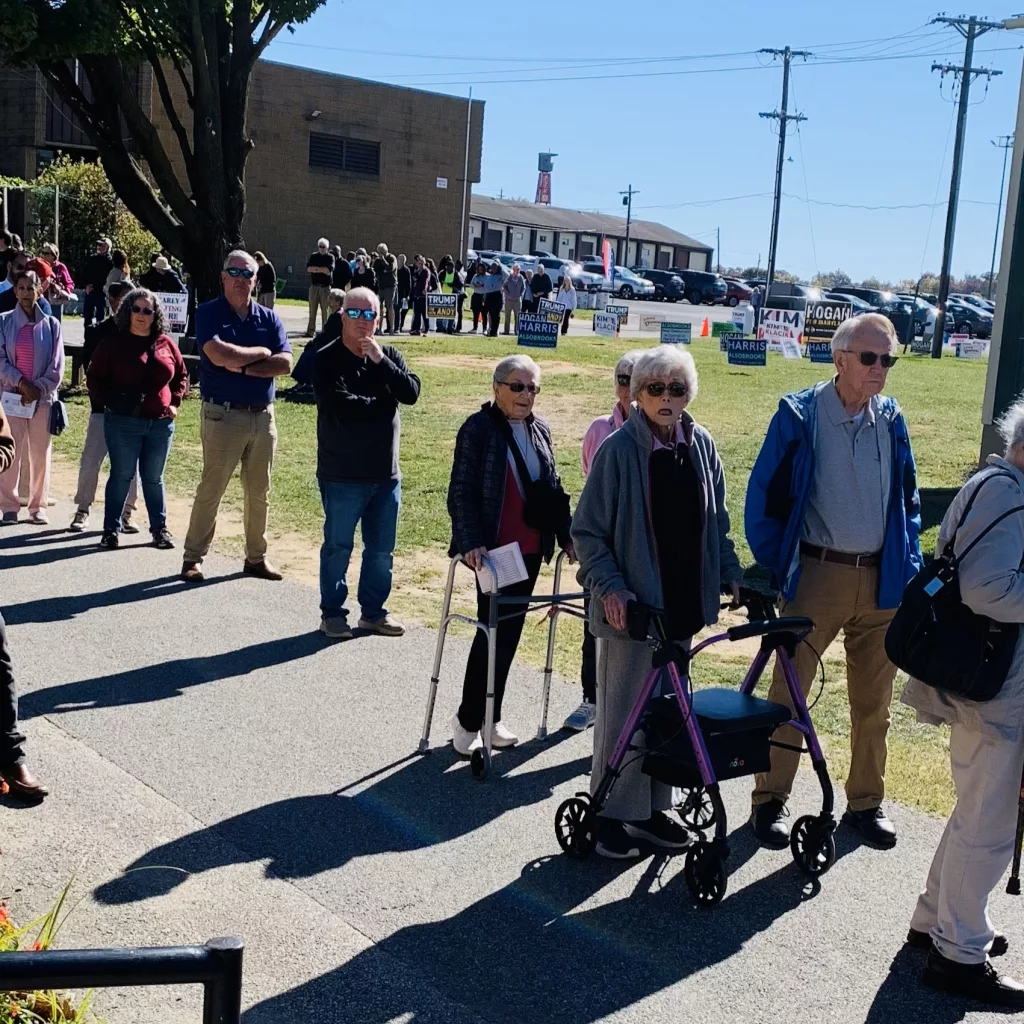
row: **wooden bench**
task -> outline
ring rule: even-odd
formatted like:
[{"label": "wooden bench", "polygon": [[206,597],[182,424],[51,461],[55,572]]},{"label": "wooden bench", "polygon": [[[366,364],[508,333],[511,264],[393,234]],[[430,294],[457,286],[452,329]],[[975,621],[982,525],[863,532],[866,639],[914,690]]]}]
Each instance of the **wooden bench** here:
[{"label": "wooden bench", "polygon": [[[71,357],[71,385],[75,387],[82,385],[82,373],[84,366],[84,343],[68,341],[64,343],[65,355]],[[194,353],[182,354],[189,374],[190,383],[194,385],[198,382],[200,359],[199,355]]]}]

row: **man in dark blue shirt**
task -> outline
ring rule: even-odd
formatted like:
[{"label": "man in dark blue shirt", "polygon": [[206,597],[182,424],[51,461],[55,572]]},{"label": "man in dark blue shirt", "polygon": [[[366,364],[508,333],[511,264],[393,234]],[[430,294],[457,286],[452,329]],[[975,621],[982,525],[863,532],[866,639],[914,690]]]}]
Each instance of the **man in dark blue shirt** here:
[{"label": "man in dark blue shirt", "polygon": [[266,559],[268,504],[271,469],[277,436],[273,413],[274,378],[291,372],[291,350],[284,326],[275,312],[251,301],[258,267],[254,258],[240,249],[227,254],[222,275],[223,296],[197,306],[195,317],[197,347],[200,354],[200,387],[203,399],[200,416],[200,435],[203,447],[203,473],[197,489],[184,548],[182,579],[188,582],[202,582],[201,562],[212,544],[220,501],[236,468],[240,464],[244,495],[245,573],[262,579],[279,580],[283,577]]}]

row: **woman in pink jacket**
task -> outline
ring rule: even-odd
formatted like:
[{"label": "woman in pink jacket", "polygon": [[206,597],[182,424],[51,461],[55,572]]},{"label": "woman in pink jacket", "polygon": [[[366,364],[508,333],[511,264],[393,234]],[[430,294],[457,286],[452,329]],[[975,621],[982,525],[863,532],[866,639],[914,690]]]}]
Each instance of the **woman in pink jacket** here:
[{"label": "woman in pink jacket", "polygon": [[[609,416],[599,417],[592,422],[584,437],[581,453],[581,462],[584,478],[588,476],[595,453],[604,440],[623,425],[628,418],[631,404],[630,391],[631,373],[635,362],[645,350],[632,350],[621,357],[616,365],[614,373],[617,402]],[[582,702],[566,719],[562,727],[566,731],[582,732],[593,725],[596,717],[596,644],[585,617],[582,651],[581,677],[583,693]],[[589,608],[589,599],[585,602]]]},{"label": "woman in pink jacket", "polygon": [[62,321],[63,307],[65,303],[75,298],[75,286],[67,266],[59,261],[59,251],[55,243],[47,242],[41,246],[40,255],[50,266],[52,275],[48,285],[45,290],[45,296],[50,304],[54,316],[58,321]]},{"label": "woman in pink jacket", "polygon": [[46,511],[51,453],[50,412],[63,376],[64,356],[60,323],[52,316],[44,314],[37,303],[43,287],[36,272],[24,271],[15,276],[14,287],[17,304],[14,309],[0,316],[0,388],[5,400],[25,408],[36,405],[30,418],[8,415],[16,449],[14,461],[0,476],[0,508],[3,525],[17,523],[20,506],[18,483],[21,470],[27,470],[29,478],[29,522],[39,525],[48,523]]}]

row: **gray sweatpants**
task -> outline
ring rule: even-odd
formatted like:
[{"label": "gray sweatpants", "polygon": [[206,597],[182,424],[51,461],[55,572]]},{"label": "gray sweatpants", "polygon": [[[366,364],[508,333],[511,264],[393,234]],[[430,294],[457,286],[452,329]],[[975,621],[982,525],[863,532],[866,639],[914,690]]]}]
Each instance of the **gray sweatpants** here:
[{"label": "gray sweatpants", "polygon": [[[77,489],[74,500],[78,510],[88,512],[96,497],[100,470],[107,455],[107,446],[104,433],[104,415],[100,413],[90,413],[80,464]],[[137,469],[131,482],[125,506],[126,510],[134,512],[137,503],[139,476]]]},{"label": "gray sweatpants", "polygon": [[[623,727],[651,669],[652,649],[648,644],[626,640],[597,638],[597,705],[594,732],[594,751],[590,793],[595,794]],[[637,751],[628,751],[623,761],[624,767],[601,814],[606,817],[626,821],[643,821],[651,817],[654,811],[671,809],[673,805],[673,788],[642,773],[640,756]],[[633,742],[642,747],[643,734],[639,732]]]}]

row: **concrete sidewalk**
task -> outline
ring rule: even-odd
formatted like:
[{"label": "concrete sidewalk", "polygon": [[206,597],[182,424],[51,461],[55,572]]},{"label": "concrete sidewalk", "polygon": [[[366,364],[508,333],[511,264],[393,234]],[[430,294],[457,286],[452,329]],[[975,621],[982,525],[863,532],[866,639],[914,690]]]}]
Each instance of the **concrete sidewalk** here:
[{"label": "concrete sidewalk", "polygon": [[[711,912],[693,907],[681,875],[682,859],[648,859],[633,865],[570,861],[559,854],[552,821],[559,800],[588,786],[590,736],[562,736],[535,742],[541,680],[535,671],[514,669],[505,718],[527,742],[496,757],[490,781],[478,784],[447,742],[467,645],[449,641],[430,757],[411,756],[419,736],[435,636],[418,627],[398,641],[366,636],[335,645],[317,635],[317,593],[298,584],[260,582],[239,574],[240,564],[212,558],[206,585],[191,589],[177,580],[181,552],[160,552],[129,539],[117,553],[97,550],[98,535],[17,526],[0,532],[0,601],[8,622],[32,764],[54,792],[38,809],[0,805],[0,891],[22,921],[46,909],[71,873],[81,900],[60,940],[63,946],[161,945],[236,933],[246,941],[245,1024],[433,1022],[756,1022],[788,1019],[885,1024],[995,1020],[1002,1016],[941,999],[916,984],[924,957],[900,946],[942,823],[894,807],[901,842],[888,854],[862,848],[841,828],[837,866],[813,886],[796,871],[788,854],[757,850],[746,827],[749,781],[725,784],[733,833],[728,896]],[[174,1024],[198,1021],[198,992],[172,989],[102,991],[96,1007],[113,1024]],[[1014,944],[1005,969],[1024,977],[1019,903],[999,894],[993,913]],[[556,727],[578,699],[577,686],[555,686],[550,720]],[[814,809],[818,797],[811,778],[801,775],[795,813]]]}]

